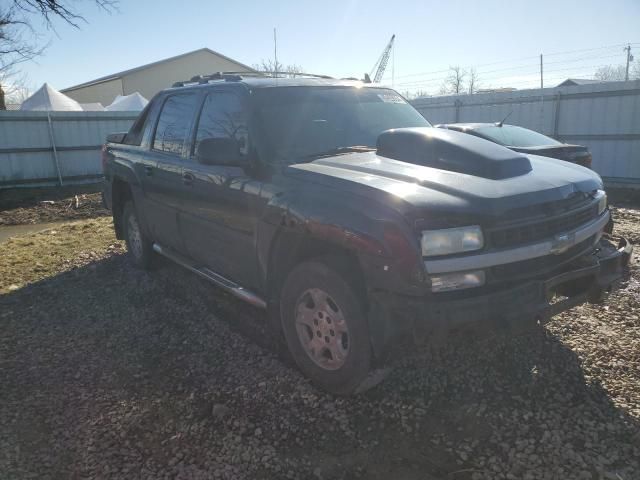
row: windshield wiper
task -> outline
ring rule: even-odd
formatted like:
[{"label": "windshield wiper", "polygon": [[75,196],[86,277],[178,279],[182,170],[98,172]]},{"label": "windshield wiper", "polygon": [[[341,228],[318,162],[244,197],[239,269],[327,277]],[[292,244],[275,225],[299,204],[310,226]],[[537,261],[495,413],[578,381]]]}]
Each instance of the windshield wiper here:
[{"label": "windshield wiper", "polygon": [[319,158],[344,154],[350,153],[367,152],[374,151],[377,149],[374,147],[362,145],[353,145],[355,146],[341,147],[337,147],[327,150],[306,155],[299,158],[302,160],[314,158]]}]

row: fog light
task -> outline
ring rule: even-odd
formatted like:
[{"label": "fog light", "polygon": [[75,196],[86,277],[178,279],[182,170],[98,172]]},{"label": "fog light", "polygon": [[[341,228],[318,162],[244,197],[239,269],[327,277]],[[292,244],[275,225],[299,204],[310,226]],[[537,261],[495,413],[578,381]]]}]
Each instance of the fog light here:
[{"label": "fog light", "polygon": [[430,277],[432,286],[431,285],[432,292],[439,292],[463,289],[477,287],[481,286],[485,284],[485,273],[482,269],[477,271],[461,272],[450,273],[434,275]]}]

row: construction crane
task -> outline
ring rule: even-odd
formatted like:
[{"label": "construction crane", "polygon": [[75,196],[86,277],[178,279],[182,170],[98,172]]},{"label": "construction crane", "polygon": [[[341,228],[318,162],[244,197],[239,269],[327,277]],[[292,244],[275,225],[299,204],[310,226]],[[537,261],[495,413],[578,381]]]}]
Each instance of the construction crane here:
[{"label": "construction crane", "polygon": [[374,65],[369,76],[374,83],[379,83],[383,76],[386,69],[393,45],[395,38],[395,33],[391,37],[391,38],[378,60]]}]

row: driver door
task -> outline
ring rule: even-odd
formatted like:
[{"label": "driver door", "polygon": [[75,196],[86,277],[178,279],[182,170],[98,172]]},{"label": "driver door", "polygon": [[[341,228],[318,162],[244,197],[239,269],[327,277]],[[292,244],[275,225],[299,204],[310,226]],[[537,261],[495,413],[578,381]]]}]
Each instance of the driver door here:
[{"label": "driver door", "polygon": [[[248,287],[257,287],[257,260],[255,242],[257,219],[257,208],[262,182],[248,175],[250,143],[247,121],[246,91],[235,88],[222,88],[212,89],[205,97],[195,130],[190,156],[184,165],[182,177],[189,183],[185,188],[184,203],[179,220],[182,240],[190,257],[219,274]],[[214,165],[202,163],[197,154],[200,141],[212,138],[229,138],[238,141],[240,155],[235,164]]]}]

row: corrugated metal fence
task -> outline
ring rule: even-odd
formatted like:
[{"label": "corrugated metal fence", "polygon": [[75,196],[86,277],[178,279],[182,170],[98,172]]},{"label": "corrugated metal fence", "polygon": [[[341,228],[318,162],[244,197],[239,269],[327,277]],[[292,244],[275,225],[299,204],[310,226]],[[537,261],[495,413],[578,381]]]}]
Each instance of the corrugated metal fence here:
[{"label": "corrugated metal fence", "polygon": [[[540,131],[564,142],[586,144],[592,151],[594,169],[610,182],[640,184],[640,81],[612,82],[571,87],[566,87],[487,94],[448,96],[417,99],[411,103],[433,123],[474,122],[496,122],[511,113],[507,122]],[[95,181],[101,174],[99,150],[108,133],[127,130],[138,114],[131,112],[9,112],[0,112],[0,187],[51,185]]]},{"label": "corrugated metal fence", "polygon": [[108,133],[127,131],[137,116],[137,112],[37,112],[3,111],[0,115],[0,188],[69,184],[95,181],[101,177],[100,149]]},{"label": "corrugated metal fence", "polygon": [[496,122],[511,114],[506,122],[535,130],[567,143],[583,144],[589,147],[593,155],[593,168],[607,181],[613,183],[631,183],[640,184],[640,81],[611,82],[578,86],[496,93],[419,98],[411,102],[432,124],[464,122]]}]

